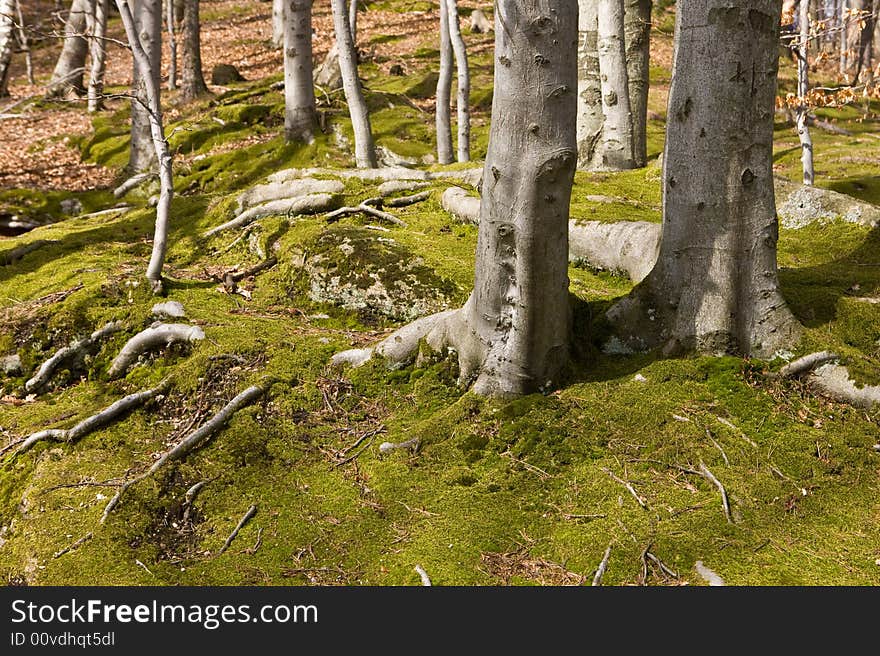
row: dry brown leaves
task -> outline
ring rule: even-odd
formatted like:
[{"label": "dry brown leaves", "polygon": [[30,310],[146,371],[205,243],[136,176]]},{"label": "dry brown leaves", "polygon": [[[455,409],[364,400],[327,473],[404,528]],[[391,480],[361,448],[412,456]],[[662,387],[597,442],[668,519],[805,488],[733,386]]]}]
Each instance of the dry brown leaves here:
[{"label": "dry brown leaves", "polygon": [[481,553],[481,560],[486,572],[502,580],[505,585],[510,585],[514,578],[523,579],[534,582],[540,585],[563,586],[576,586],[584,584],[586,577],[570,571],[561,565],[544,559],[531,557],[525,545],[514,551],[505,553]]}]

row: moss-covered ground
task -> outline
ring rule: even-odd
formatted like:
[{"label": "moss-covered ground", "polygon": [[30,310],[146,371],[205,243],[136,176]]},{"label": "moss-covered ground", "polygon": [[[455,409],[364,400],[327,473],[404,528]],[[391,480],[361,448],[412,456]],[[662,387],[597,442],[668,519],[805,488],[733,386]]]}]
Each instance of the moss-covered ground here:
[{"label": "moss-covered ground", "polygon": [[[333,352],[372,342],[398,325],[388,319],[310,302],[295,260],[326,228],[322,217],[265,218],[256,234],[264,249],[277,242],[278,265],[246,283],[252,299],[225,293],[206,272],[258,262],[246,239],[229,249],[234,231],[204,241],[199,234],[229,218],[239,192],[283,167],[351,165],[351,154],[337,146],[330,127],[350,131],[343,103],[322,101],[326,131],[310,146],[286,146],[280,134],[282,97],[270,88],[275,79],[243,82],[224,94],[183,107],[168,128],[176,158],[176,185],[167,272],[168,299],[179,300],[208,337],[191,348],[172,349],[137,365],[122,381],[107,381],[108,363],[128,337],[151,323],[152,298],[143,282],[154,214],[142,192],[128,195],[133,212],[69,219],[0,243],[0,254],[37,239],[51,242],[0,270],[0,354],[19,353],[26,374],[66,342],[115,319],[127,326],[79,368],[61,373],[54,388],[36,397],[21,392],[27,375],[1,379],[0,438],[4,444],[46,427],[67,427],[124,395],[169,379],[172,387],[158,402],[74,443],[41,443],[23,455],[0,459],[0,580],[13,584],[418,584],[417,563],[440,585],[567,583],[589,581],[609,543],[613,545],[604,584],[701,584],[694,565],[699,559],[731,584],[879,584],[880,576],[879,412],[859,410],[817,397],[798,382],[767,381],[760,373],[779,364],[729,358],[602,355],[597,346],[603,309],[632,287],[627,279],[573,267],[570,272],[578,349],[563,386],[553,393],[504,402],[480,399],[457,388],[454,361],[437,359],[391,372],[375,362],[356,370],[328,367]],[[781,232],[779,250],[783,294],[807,329],[798,354],[825,347],[838,351],[860,380],[876,382],[880,355],[880,305],[857,300],[880,293],[880,236],[864,227],[834,223]],[[388,77],[369,59],[363,69],[378,142],[402,156],[420,158],[433,152],[432,115],[412,106],[433,96],[433,35],[426,35],[424,49],[409,58],[405,77]],[[446,295],[461,304],[472,286],[476,228],[455,223],[439,206],[439,182],[428,201],[395,211],[409,224],[382,234],[411,251],[448,283]],[[855,132],[851,139],[814,132],[819,184],[878,203],[878,148],[876,115],[849,108],[835,111],[839,124]],[[577,175],[572,214],[582,218],[660,220],[660,175],[655,164],[639,172]],[[245,387],[268,377],[276,379],[264,401],[239,412],[212,441],[157,476],[133,487],[105,524],[98,523],[103,509],[122,481],[136,474]],[[119,168],[126,162],[125,109],[96,118],[94,134],[80,143],[84,158]],[[474,54],[474,156],[485,153],[491,97],[490,54]],[[798,176],[792,126],[777,126],[777,164],[782,175]],[[702,463],[724,484],[734,521],[727,522],[717,487],[693,473]],[[651,107],[662,116],[669,70],[657,65]],[[225,554],[218,550],[251,504],[259,509]],[[650,152],[655,159],[662,148],[663,118],[650,121]],[[380,454],[378,444],[419,438],[421,448]],[[361,182],[347,182],[346,202],[376,193]],[[184,502],[186,491],[198,481],[208,481],[190,509]],[[675,577],[644,558],[646,549],[666,564]],[[338,226],[361,226],[369,221],[348,216]],[[604,195],[620,202],[590,202],[589,195]],[[91,533],[76,549],[54,556]]]}]

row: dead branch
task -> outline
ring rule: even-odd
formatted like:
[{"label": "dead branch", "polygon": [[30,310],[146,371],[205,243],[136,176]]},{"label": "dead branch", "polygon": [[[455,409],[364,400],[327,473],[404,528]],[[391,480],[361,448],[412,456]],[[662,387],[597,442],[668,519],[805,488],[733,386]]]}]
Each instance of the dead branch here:
[{"label": "dead branch", "polygon": [[204,339],[206,333],[199,327],[186,324],[172,324],[156,323],[133,337],[125,344],[111,364],[108,375],[111,379],[122,377],[139,356],[147,352],[167,347],[176,342],[191,342]]},{"label": "dead branch", "polygon": [[706,466],[702,461],[700,464],[700,474],[703,476],[717,487],[721,495],[723,508],[727,521],[732,524],[734,523],[731,512],[728,496],[726,490],[723,485]]},{"label": "dead branch", "polygon": [[53,554],[53,558],[56,559],[64,555],[69,552],[74,550],[78,548],[93,537],[93,532],[88,532],[88,533],[70,545],[64,548]]},{"label": "dead branch", "polygon": [[718,442],[712,437],[711,433],[707,427],[705,430],[707,438],[711,441],[714,446],[719,450],[726,466],[730,465],[727,455],[724,450]]},{"label": "dead branch", "polygon": [[241,519],[228,537],[223,545],[218,552],[218,556],[227,550],[243,527],[257,512],[257,505],[252,505]]},{"label": "dead branch", "polygon": [[612,548],[612,544],[609,544],[597,569],[592,582],[592,586],[600,586],[602,578],[606,572]]},{"label": "dead branch", "polygon": [[779,378],[784,379],[796,377],[813,370],[823,364],[831,361],[839,359],[838,355],[829,351],[822,351],[809,354],[795,360],[781,368],[779,372],[766,374],[768,378]]},{"label": "dead branch", "polygon": [[181,459],[195,449],[207,443],[229,420],[235,412],[251,404],[268,390],[269,383],[262,385],[255,385],[247,388],[236,396],[208,421],[199,428],[185,437],[176,445],[165,453],[145,472],[127,481],[107,504],[102,515],[100,522],[104,523],[112,510],[117,506],[125,492],[135,484],[153,475],[168,463]]},{"label": "dead branch", "polygon": [[675,579],[679,578],[678,574],[670,568],[661,560],[649,550],[650,547],[644,551],[644,558],[648,559],[655,563],[660,569],[663,573]]},{"label": "dead branch", "polygon": [[189,488],[185,494],[183,506],[186,506],[183,517],[184,524],[188,523],[190,516],[192,507],[196,497],[209,481],[210,480],[204,480],[198,482]]},{"label": "dead branch", "polygon": [[421,580],[422,586],[430,587],[432,584],[430,579],[428,575],[421,565],[417,565],[413,568],[418,574]]},{"label": "dead branch", "polygon": [[753,447],[757,448],[757,443],[747,436],[744,432],[731,422],[725,418],[719,416],[715,416],[716,420],[720,423],[724,425],[736,433]]},{"label": "dead branch", "polygon": [[629,482],[622,479],[615,475],[610,469],[602,468],[604,472],[608,474],[612,479],[625,487],[636,500],[641,507],[648,512],[649,508],[645,502],[638,494],[634,488]]},{"label": "dead branch", "polygon": [[42,364],[35,375],[25,383],[25,389],[29,392],[36,392],[49,382],[58,367],[84,355],[93,346],[108,336],[122,330],[122,322],[110,322],[100,329],[94,332],[89,336],[73,342],[69,345],[60,349]]}]

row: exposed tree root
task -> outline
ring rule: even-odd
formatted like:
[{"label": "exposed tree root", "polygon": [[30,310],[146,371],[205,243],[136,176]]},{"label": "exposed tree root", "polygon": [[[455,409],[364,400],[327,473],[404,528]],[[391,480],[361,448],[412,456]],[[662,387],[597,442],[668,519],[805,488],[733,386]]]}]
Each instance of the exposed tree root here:
[{"label": "exposed tree root", "polygon": [[378,193],[383,197],[388,197],[398,193],[416,191],[429,186],[428,182],[423,182],[408,180],[390,180],[380,184],[377,189]]},{"label": "exposed tree root", "polygon": [[94,346],[108,336],[122,330],[122,322],[110,322],[100,329],[94,332],[89,336],[73,342],[69,345],[60,349],[42,364],[34,376],[25,383],[25,389],[29,392],[37,392],[48,383],[59,366],[70,363],[76,359],[81,358]]},{"label": "exposed tree root", "polygon": [[850,379],[848,369],[844,366],[836,363],[840,356],[827,350],[806,355],[788,364],[777,373],[769,373],[766,377],[784,379],[807,375],[807,382],[809,386],[837,401],[868,409],[880,403],[880,386],[865,386],[859,387]]},{"label": "exposed tree root", "polygon": [[116,188],[114,189],[113,194],[115,198],[120,198],[126,195],[130,191],[144,183],[150,179],[156,177],[155,172],[145,172],[143,173],[139,173],[131,177],[126,180]]},{"label": "exposed tree root", "polygon": [[832,352],[826,351],[822,351],[809,354],[797,359],[782,367],[778,373],[771,373],[767,374],[767,378],[791,378],[799,376],[812,370],[825,363],[839,359],[838,355]]},{"label": "exposed tree root", "polygon": [[112,379],[121,377],[136,360],[139,356],[149,351],[166,347],[176,342],[190,342],[204,339],[205,335],[203,330],[197,326],[185,324],[172,324],[156,323],[133,337],[125,344],[112,363],[107,375]]},{"label": "exposed tree root", "polygon": [[384,442],[380,444],[379,448],[380,454],[386,454],[392,451],[400,449],[410,450],[414,452],[418,449],[419,443],[419,438],[413,438],[400,443]]},{"label": "exposed tree root", "polygon": [[47,429],[32,434],[22,441],[13,455],[16,456],[26,451],[39,441],[46,440],[73,442],[120,419],[134,409],[142,406],[162,393],[167,389],[168,383],[164,382],[154,388],[125,396],[99,412],[83,420],[69,429]]},{"label": "exposed tree root", "polygon": [[218,555],[224,553],[229,547],[237,536],[240,531],[244,526],[257,512],[257,505],[252,505],[241,519],[228,537],[223,545],[218,552]]},{"label": "exposed tree root", "polygon": [[110,500],[104,510],[100,522],[104,523],[112,510],[118,505],[126,491],[135,484],[147,478],[152,476],[166,465],[182,458],[195,449],[207,443],[230,419],[237,411],[253,403],[267,391],[269,383],[249,387],[240,393],[230,401],[214,416],[200,427],[186,436],[176,445],[165,453],[145,472],[125,482],[114,497]]},{"label": "exposed tree root", "polygon": [[468,193],[464,188],[452,186],[446,189],[441,196],[441,207],[452,215],[460,222],[466,223],[479,224],[480,215],[481,199]]},{"label": "exposed tree root", "polygon": [[283,182],[272,182],[252,187],[241,194],[238,199],[237,213],[240,213],[247,209],[273,201],[286,200],[319,194],[337,195],[344,191],[345,186],[342,181],[334,179],[324,179],[302,178]]},{"label": "exposed tree root", "polygon": [[380,210],[373,206],[375,204],[381,204],[382,199],[368,199],[356,206],[350,206],[342,207],[326,214],[325,219],[331,222],[339,219],[340,217],[352,214],[363,213],[402,227],[407,227],[406,222],[389,213]]},{"label": "exposed tree root", "polygon": [[38,240],[1,252],[0,253],[0,266],[6,266],[14,264],[20,260],[28,254],[46,246],[58,243],[58,240]]},{"label": "exposed tree root", "polygon": [[275,200],[252,207],[242,212],[232,219],[203,233],[203,237],[207,238],[229,229],[243,227],[259,219],[269,216],[284,215],[291,217],[298,215],[322,212],[331,208],[335,200],[335,196],[330,194],[314,194],[305,196]]},{"label": "exposed tree root", "polygon": [[450,171],[427,171],[403,167],[384,167],[368,169],[351,169],[343,170],[316,168],[298,169],[288,169],[276,172],[268,177],[269,182],[286,182],[297,179],[319,176],[330,176],[342,179],[356,179],[367,182],[413,181],[422,182],[436,180],[459,180],[466,184],[477,186],[482,178],[483,167]]},{"label": "exposed tree root", "polygon": [[418,193],[406,196],[388,199],[384,200],[383,204],[389,207],[403,207],[425,201],[430,197],[430,191],[424,191]]},{"label": "exposed tree root", "polygon": [[417,565],[413,568],[418,574],[421,580],[422,586],[431,587],[432,583],[428,575],[424,569],[421,565]]}]

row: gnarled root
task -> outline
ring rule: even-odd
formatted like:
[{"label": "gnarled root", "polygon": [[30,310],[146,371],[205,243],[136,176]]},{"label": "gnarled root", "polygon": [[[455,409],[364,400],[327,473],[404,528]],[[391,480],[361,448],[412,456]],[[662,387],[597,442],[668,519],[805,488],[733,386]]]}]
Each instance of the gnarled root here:
[{"label": "gnarled root", "polygon": [[230,419],[237,411],[251,404],[268,391],[269,383],[249,387],[240,393],[225,405],[222,409],[203,425],[183,438],[178,444],[166,452],[145,472],[125,482],[114,497],[110,500],[104,510],[100,522],[104,523],[112,510],[118,505],[126,491],[135,484],[153,475],[166,465],[174,461],[179,460],[195,449],[207,443]]},{"label": "gnarled root", "polygon": [[108,336],[120,331],[123,327],[121,322],[110,322],[100,329],[94,332],[89,336],[73,342],[69,345],[60,349],[42,364],[34,376],[25,383],[25,390],[32,393],[37,392],[49,382],[57,369],[61,366],[82,357],[95,345]]},{"label": "gnarled root", "polygon": [[271,182],[253,187],[245,191],[239,196],[237,210],[240,214],[245,210],[271,201],[286,200],[318,194],[329,195],[341,194],[346,187],[341,180],[329,179],[303,178],[284,182]]},{"label": "gnarled root", "polygon": [[569,222],[569,259],[576,261],[583,261],[594,268],[624,273],[635,282],[639,282],[645,278],[654,266],[658,255],[661,229],[660,224],[638,221],[628,221],[608,222],[590,221],[582,222],[574,220]]},{"label": "gnarled root", "polygon": [[452,215],[460,222],[467,223],[478,224],[480,219],[480,214],[481,198],[470,195],[464,188],[452,186],[446,189],[441,196],[441,207]]},{"label": "gnarled root", "polygon": [[203,330],[197,326],[182,324],[172,324],[156,323],[133,337],[126,343],[112,363],[108,373],[109,377],[113,379],[121,377],[140,355],[149,351],[166,347],[176,342],[190,342],[204,339],[205,335]]},{"label": "gnarled root", "polygon": [[837,363],[839,356],[833,352],[823,351],[809,354],[791,362],[776,373],[767,374],[767,378],[794,378],[806,375],[806,380],[809,386],[835,400],[868,409],[880,403],[880,386],[868,386],[858,387],[851,379],[847,368]]},{"label": "gnarled root", "polygon": [[285,215],[290,217],[303,214],[311,214],[326,211],[332,207],[336,197],[330,194],[320,193],[298,197],[274,200],[252,207],[242,212],[232,219],[203,233],[203,237],[207,238],[226,230],[246,226],[254,221],[268,216]]}]

